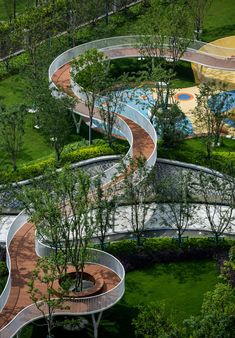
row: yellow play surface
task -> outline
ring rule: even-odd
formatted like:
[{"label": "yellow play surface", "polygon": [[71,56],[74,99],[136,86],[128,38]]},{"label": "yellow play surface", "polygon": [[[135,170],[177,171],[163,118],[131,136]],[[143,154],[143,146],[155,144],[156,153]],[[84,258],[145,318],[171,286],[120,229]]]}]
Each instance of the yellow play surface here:
[{"label": "yellow play surface", "polygon": [[[194,72],[195,79],[197,83],[208,80],[215,80],[227,83],[228,85],[228,89],[231,90],[235,89],[235,71],[229,71],[209,68],[203,65],[201,69],[198,65],[192,63],[192,68]],[[203,46],[200,50],[204,52],[212,53],[216,53],[216,55],[220,55],[223,57],[231,58],[229,57],[235,57],[235,36],[231,36],[216,40],[212,42],[208,45]],[[199,75],[199,67],[202,75]],[[221,49],[220,47],[226,47]]]}]

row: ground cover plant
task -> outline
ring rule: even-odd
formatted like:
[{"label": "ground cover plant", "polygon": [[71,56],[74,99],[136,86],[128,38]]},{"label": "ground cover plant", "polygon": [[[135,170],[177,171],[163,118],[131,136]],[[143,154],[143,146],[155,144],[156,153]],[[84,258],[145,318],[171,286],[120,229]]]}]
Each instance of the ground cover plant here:
[{"label": "ground cover plant", "polygon": [[164,148],[160,143],[158,150],[158,158],[165,158],[194,164],[209,167],[216,170],[220,170],[226,163],[233,162],[234,164],[235,158],[235,141],[231,139],[224,138],[221,145],[213,148],[212,149],[211,161],[207,159],[207,155],[203,141],[201,138],[193,138],[189,139],[185,139],[174,148]]},{"label": "ground cover plant", "polygon": [[[111,70],[111,74],[115,79],[126,73],[128,74],[129,81],[132,86],[136,84],[139,85],[138,79],[142,71],[147,71],[145,70],[151,68],[151,60],[140,60],[137,58],[127,58],[121,59],[111,60],[110,65]],[[193,86],[195,85],[194,78],[190,63],[181,61],[176,65],[176,75],[174,79],[172,84],[173,88],[181,88]],[[151,82],[149,84],[151,87]]]},{"label": "ground cover plant", "polygon": [[7,281],[8,274],[8,270],[6,265],[5,252],[5,247],[4,249],[1,245],[0,248],[0,295],[4,289],[5,285]]},{"label": "ground cover plant", "polygon": [[[23,139],[23,148],[17,161],[17,166],[19,171],[12,175],[11,165],[3,151],[0,149],[0,155],[1,159],[0,164],[1,169],[10,180],[32,178],[37,172],[37,176],[41,174],[46,164],[53,165],[55,157],[51,143],[47,141],[41,131],[33,127],[37,122],[34,114],[27,113],[26,116]],[[104,140],[104,135],[96,131],[93,131],[94,140],[101,140],[100,144],[94,141],[94,150],[92,155],[92,149],[88,149],[86,155],[85,148],[88,144],[88,127],[82,122],[79,135],[76,133],[75,128],[72,128],[69,136],[66,142],[66,146],[62,155],[62,160],[63,164],[76,162],[76,161],[88,159],[94,156],[109,155],[126,152],[128,148],[127,142],[120,140],[115,141],[112,145],[112,148],[107,146]],[[27,95],[28,81],[24,74],[17,74],[0,81],[0,94],[2,98],[2,101],[7,107],[13,105],[18,105],[22,103],[28,104],[30,99]],[[80,152],[74,153],[74,151],[77,151],[82,148]]]},{"label": "ground cover plant", "polygon": [[[6,10],[11,6],[8,6],[13,4],[13,1],[9,0],[0,0],[0,20],[8,20],[9,10]],[[27,0],[19,0],[17,1],[16,2],[16,12],[18,15],[24,13],[27,9],[33,5],[33,1]],[[12,10],[11,8],[11,10],[10,13]]]}]

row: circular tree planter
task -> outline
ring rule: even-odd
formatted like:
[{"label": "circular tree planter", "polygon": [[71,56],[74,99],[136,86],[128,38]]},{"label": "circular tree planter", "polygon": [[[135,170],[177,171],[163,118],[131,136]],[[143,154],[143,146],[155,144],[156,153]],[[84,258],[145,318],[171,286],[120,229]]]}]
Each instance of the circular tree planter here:
[{"label": "circular tree planter", "polygon": [[[97,274],[93,275],[87,272],[83,272],[82,277],[82,290],[80,291],[75,291],[75,286],[76,272],[73,271],[68,273],[59,280],[59,283],[61,287],[66,289],[68,291],[65,297],[71,299],[76,298],[80,298],[92,296],[101,293],[102,290],[104,285],[104,281],[100,274]],[[81,275],[81,271],[79,274]]]}]

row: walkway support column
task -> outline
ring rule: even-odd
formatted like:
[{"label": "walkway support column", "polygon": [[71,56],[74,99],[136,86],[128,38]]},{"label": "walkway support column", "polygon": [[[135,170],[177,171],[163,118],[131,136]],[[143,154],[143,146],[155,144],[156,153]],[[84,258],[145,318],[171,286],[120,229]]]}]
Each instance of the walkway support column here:
[{"label": "walkway support column", "polygon": [[17,332],[16,337],[16,338],[20,338],[21,333],[21,329]]},{"label": "walkway support column", "polygon": [[103,312],[104,311],[99,312],[97,319],[96,321],[95,314],[90,315],[92,316],[93,327],[94,329],[94,338],[98,338],[98,329],[99,325]]}]

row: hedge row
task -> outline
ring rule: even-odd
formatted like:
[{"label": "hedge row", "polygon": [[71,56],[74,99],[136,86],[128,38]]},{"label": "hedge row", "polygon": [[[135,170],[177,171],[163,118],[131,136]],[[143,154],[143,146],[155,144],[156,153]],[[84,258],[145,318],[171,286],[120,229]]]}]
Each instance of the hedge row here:
[{"label": "hedge row", "polygon": [[73,151],[62,154],[60,163],[58,165],[53,157],[48,159],[39,161],[33,164],[25,165],[19,168],[14,172],[6,172],[2,174],[2,178],[3,182],[9,182],[20,181],[32,178],[38,176],[42,175],[47,168],[51,168],[65,165],[66,164],[70,164],[97,157],[102,156],[108,155],[112,155],[124,153],[127,151],[127,146],[120,144],[115,144],[112,148],[106,145],[96,145],[84,147],[78,149]]},{"label": "hedge row", "polygon": [[212,258],[219,253],[227,253],[231,246],[235,245],[235,240],[223,239],[217,245],[213,238],[190,238],[183,242],[180,247],[178,243],[174,238],[164,237],[166,238],[145,238],[141,246],[137,246],[135,240],[123,240],[118,242],[114,242],[109,245],[107,251],[117,257],[123,264],[127,272],[156,263],[171,262],[183,260]]}]

